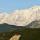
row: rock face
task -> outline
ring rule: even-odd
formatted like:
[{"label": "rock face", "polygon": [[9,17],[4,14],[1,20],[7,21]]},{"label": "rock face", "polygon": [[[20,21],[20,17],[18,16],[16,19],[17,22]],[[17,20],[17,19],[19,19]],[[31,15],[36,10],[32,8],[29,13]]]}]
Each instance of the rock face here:
[{"label": "rock face", "polygon": [[24,26],[27,25],[33,21],[38,20],[40,20],[40,6],[34,6],[34,7],[27,9],[20,10],[16,10],[16,11],[9,14],[7,13],[0,13],[0,24],[6,23],[12,25],[20,26]]},{"label": "rock face", "polygon": [[20,35],[14,35],[14,36],[9,39],[12,40],[20,40],[18,39],[22,36]]}]

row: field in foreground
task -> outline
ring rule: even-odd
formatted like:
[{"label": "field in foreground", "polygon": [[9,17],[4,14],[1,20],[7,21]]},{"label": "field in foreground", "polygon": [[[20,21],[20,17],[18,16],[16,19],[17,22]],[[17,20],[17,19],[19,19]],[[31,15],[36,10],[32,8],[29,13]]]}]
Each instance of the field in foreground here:
[{"label": "field in foreground", "polygon": [[0,32],[0,40],[9,40],[16,32],[20,32],[21,36],[19,40],[40,40],[40,29],[39,28],[37,29],[26,28],[19,30],[15,30],[8,32]]}]

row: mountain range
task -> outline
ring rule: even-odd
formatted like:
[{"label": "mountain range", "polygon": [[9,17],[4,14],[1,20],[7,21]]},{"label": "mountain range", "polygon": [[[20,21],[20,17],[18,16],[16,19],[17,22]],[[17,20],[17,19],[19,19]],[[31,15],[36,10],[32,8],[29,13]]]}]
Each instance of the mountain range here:
[{"label": "mountain range", "polygon": [[38,24],[38,21],[34,21],[29,24],[25,26],[21,26],[11,25],[4,23],[5,24],[0,24],[0,32],[7,32],[15,30],[27,29],[30,28],[40,28],[40,24]]},{"label": "mountain range", "polygon": [[23,26],[23,27],[28,25],[33,22],[37,20],[38,21],[40,22],[39,19],[40,21],[40,6],[33,6],[33,7],[26,9],[16,10],[13,12],[12,13],[0,12],[0,26],[2,24],[3,25],[5,23],[9,25],[22,26]]}]

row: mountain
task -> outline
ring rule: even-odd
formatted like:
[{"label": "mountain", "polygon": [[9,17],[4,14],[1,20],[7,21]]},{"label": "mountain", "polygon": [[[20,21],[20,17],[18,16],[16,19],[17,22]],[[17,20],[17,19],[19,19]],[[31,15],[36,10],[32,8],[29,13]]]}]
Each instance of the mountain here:
[{"label": "mountain", "polygon": [[0,24],[2,24],[6,23],[12,25],[21,26],[25,26],[29,24],[33,21],[38,20],[39,22],[40,18],[40,6],[33,6],[33,7],[26,9],[16,10],[13,12],[12,13],[0,12]]},{"label": "mountain", "polygon": [[30,28],[40,28],[40,22],[39,24],[40,21],[34,21],[32,22],[25,27],[28,28],[26,27]]},{"label": "mountain", "polygon": [[0,24],[0,32],[7,32],[11,31],[18,30],[25,28],[25,27],[13,25],[11,25],[4,23],[5,24]]},{"label": "mountain", "polygon": [[11,25],[6,23],[2,24],[0,24],[0,32],[6,32],[16,30],[26,29],[31,28],[40,28],[40,24],[39,21],[32,21],[32,22],[25,26],[21,26]]}]

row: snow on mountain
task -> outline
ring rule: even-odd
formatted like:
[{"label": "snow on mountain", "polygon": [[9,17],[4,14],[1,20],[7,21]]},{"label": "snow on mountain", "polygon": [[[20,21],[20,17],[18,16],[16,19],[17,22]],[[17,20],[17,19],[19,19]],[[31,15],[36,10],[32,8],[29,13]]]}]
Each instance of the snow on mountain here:
[{"label": "snow on mountain", "polygon": [[21,26],[25,26],[32,22],[32,21],[39,20],[40,18],[40,6],[34,6],[34,7],[26,9],[16,10],[14,10],[16,11],[9,14],[4,12],[2,13],[0,13],[0,24],[6,23],[12,25]]},{"label": "snow on mountain", "polygon": [[7,19],[5,18],[9,16],[8,15],[6,12],[0,12],[0,24],[2,24],[6,21],[3,21]]}]

